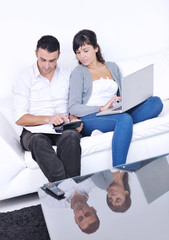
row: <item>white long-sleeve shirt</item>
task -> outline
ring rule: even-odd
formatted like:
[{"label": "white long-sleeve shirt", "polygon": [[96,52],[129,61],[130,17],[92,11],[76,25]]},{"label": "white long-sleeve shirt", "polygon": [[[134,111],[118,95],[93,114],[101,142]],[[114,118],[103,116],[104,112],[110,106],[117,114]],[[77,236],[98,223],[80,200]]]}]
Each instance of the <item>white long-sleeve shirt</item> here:
[{"label": "white long-sleeve shirt", "polygon": [[[20,76],[14,83],[13,91],[14,95],[14,115],[16,121],[24,115],[27,114],[31,114],[37,116],[49,116],[54,115],[58,113],[63,113],[66,117],[68,114],[68,103],[69,85],[70,71],[59,65],[57,66],[51,81],[41,75],[37,66],[37,62],[26,71],[22,74]],[[26,127],[29,131],[34,132],[43,132],[56,133],[53,129],[51,124],[47,124],[34,127]]]}]

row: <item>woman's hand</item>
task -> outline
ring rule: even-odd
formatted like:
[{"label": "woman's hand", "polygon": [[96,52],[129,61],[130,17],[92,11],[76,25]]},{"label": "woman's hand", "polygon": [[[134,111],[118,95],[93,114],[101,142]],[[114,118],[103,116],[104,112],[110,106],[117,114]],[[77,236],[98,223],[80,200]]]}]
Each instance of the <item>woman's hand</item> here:
[{"label": "woman's hand", "polygon": [[112,107],[114,102],[121,101],[122,99],[123,98],[117,96],[115,97],[114,97],[107,102],[104,106],[100,107],[100,111],[99,109],[100,112],[110,108]]}]

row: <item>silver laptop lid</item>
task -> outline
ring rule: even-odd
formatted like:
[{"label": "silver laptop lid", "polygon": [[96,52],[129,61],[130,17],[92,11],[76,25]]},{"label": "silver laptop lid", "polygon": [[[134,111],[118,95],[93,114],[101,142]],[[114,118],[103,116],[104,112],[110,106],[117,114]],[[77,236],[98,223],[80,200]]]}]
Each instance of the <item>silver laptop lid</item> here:
[{"label": "silver laptop lid", "polygon": [[122,112],[126,111],[139,104],[147,99],[153,95],[153,73],[154,67],[152,63],[151,65],[150,65],[131,74],[123,78],[122,85]]}]

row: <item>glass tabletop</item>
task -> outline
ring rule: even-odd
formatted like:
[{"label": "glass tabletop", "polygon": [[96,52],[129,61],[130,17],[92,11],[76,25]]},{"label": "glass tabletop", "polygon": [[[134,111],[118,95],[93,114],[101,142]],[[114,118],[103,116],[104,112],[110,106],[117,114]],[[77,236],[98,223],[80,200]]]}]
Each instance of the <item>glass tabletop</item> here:
[{"label": "glass tabletop", "polygon": [[40,199],[43,212],[51,240],[66,240],[70,238],[75,240],[92,239],[115,239],[122,240],[126,239],[137,240],[160,240],[168,240],[169,232],[169,160],[168,156],[161,156],[139,166],[136,171],[117,169],[111,169],[72,179],[68,179],[54,183],[65,192],[64,197],[56,198],[51,195],[46,191],[46,187],[39,188],[38,192]]}]

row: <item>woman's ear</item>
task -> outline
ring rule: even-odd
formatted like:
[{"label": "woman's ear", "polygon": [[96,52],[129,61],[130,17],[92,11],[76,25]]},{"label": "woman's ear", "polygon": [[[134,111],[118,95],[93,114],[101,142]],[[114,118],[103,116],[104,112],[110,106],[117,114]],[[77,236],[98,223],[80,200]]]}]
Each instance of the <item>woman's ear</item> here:
[{"label": "woman's ear", "polygon": [[129,195],[129,191],[125,190],[125,194],[126,196]]},{"label": "woman's ear", "polygon": [[99,49],[97,45],[95,48],[95,52],[98,52]]}]

